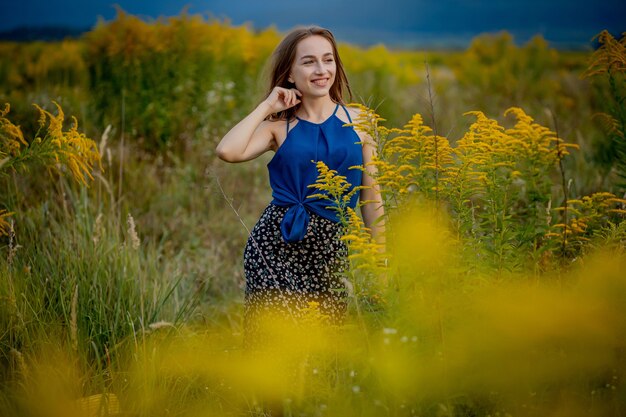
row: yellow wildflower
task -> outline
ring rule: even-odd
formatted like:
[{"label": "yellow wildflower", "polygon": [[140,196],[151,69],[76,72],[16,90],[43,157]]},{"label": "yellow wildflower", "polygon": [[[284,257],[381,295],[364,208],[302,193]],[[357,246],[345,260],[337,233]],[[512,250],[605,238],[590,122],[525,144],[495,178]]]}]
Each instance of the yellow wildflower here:
[{"label": "yellow wildflower", "polygon": [[601,45],[592,55],[590,64],[581,77],[583,78],[611,72],[626,72],[626,36],[622,36],[618,42],[607,30],[604,30],[594,37]]},{"label": "yellow wildflower", "polygon": [[64,114],[61,107],[58,103],[53,101],[59,112],[56,117],[36,104],[33,105],[40,111],[40,122],[43,120],[42,128],[45,124],[45,119],[48,118],[49,122],[46,135],[42,141],[44,143],[48,142],[53,145],[49,152],[56,162],[66,166],[69,170],[73,178],[78,182],[87,185],[86,177],[93,180],[91,172],[96,163],[102,171],[101,156],[95,142],[78,131],[78,122],[76,118],[72,116],[73,125],[68,131],[63,132]]},{"label": "yellow wildflower", "polygon": [[0,111],[0,158],[3,158],[7,156],[14,157],[18,155],[22,146],[28,146],[28,145],[19,126],[15,125],[9,120],[6,117],[10,110],[10,104],[5,102],[5,108]]},{"label": "yellow wildflower", "polygon": [[329,323],[331,316],[322,312],[319,307],[320,306],[319,302],[315,301],[308,301],[307,306],[300,309],[300,310],[303,315],[303,322],[310,324],[315,324],[320,325]]},{"label": "yellow wildflower", "polygon": [[2,209],[0,209],[0,236],[7,235],[9,234],[10,228],[10,224],[5,220],[9,217],[15,213]]}]

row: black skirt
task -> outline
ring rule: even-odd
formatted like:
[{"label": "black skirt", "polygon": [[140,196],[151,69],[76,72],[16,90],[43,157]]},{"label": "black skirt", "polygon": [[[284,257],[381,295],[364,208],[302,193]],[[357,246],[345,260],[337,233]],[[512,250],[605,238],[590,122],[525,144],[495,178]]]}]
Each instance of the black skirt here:
[{"label": "black skirt", "polygon": [[347,307],[347,293],[345,283],[345,275],[348,265],[346,244],[340,239],[346,230],[341,224],[324,218],[314,213],[310,213],[310,219],[305,237],[299,242],[287,243],[283,240],[280,229],[280,224],[287,208],[270,204],[266,208],[249,236],[244,252],[244,268],[246,279],[246,285],[244,301],[244,347],[253,347],[259,339],[257,321],[259,314],[277,313],[283,317],[288,316],[297,321],[313,304],[328,324],[338,325],[343,322]]}]

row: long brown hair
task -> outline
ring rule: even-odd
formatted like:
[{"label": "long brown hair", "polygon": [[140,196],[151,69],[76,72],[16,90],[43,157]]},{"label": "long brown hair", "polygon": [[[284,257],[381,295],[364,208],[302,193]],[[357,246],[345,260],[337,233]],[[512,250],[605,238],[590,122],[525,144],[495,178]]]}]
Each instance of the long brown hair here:
[{"label": "long brown hair", "polygon": [[[265,98],[269,95],[275,86],[279,86],[287,89],[295,87],[295,84],[288,81],[290,71],[296,56],[296,49],[297,45],[301,40],[314,35],[318,35],[323,37],[331,43],[336,64],[336,73],[335,80],[330,89],[329,94],[332,100],[338,103],[344,104],[343,97],[343,89],[347,89],[351,102],[352,100],[352,92],[340,58],[337,50],[337,46],[333,34],[327,29],[317,26],[300,26],[293,29],[287,34],[276,48],[272,55],[271,74],[269,88]],[[267,117],[268,120],[289,120],[294,116],[299,104],[290,108],[277,113],[272,114]]]}]

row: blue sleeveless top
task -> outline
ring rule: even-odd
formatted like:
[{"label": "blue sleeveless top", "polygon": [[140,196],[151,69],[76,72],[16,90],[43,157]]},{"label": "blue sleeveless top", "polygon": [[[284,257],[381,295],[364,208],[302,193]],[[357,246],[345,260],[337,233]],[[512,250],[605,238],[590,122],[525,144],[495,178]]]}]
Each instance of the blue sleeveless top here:
[{"label": "blue sleeveless top", "polygon": [[[315,183],[318,175],[316,161],[322,161],[331,169],[336,170],[338,174],[346,177],[346,181],[351,184],[350,191],[354,187],[361,185],[362,171],[358,169],[349,169],[349,167],[363,164],[361,140],[352,126],[343,127],[344,122],[335,115],[340,104],[337,104],[333,114],[322,123],[314,123],[296,117],[300,122],[289,132],[289,121],[287,121],[287,137],[268,164],[269,179],[272,190],[273,204],[283,207],[288,207],[280,226],[282,236],[285,241],[290,243],[302,240],[306,234],[310,211],[332,221],[339,222],[337,211],[327,208],[335,204],[329,200],[308,197],[321,191],[307,186]],[[349,206],[355,209],[358,198],[358,192],[351,197]],[[351,124],[352,120],[346,108],[342,105]]]}]

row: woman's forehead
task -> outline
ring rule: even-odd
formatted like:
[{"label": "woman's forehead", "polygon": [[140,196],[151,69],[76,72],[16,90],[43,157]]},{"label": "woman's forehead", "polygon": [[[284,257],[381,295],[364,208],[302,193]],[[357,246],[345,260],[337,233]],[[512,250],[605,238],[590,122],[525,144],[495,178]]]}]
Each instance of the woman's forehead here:
[{"label": "woman's forehead", "polygon": [[315,35],[314,36],[310,36],[300,41],[297,46],[296,51],[296,58],[299,59],[310,55],[315,57],[319,56],[323,56],[327,54],[333,54],[333,50],[332,45],[327,39],[321,36]]}]

